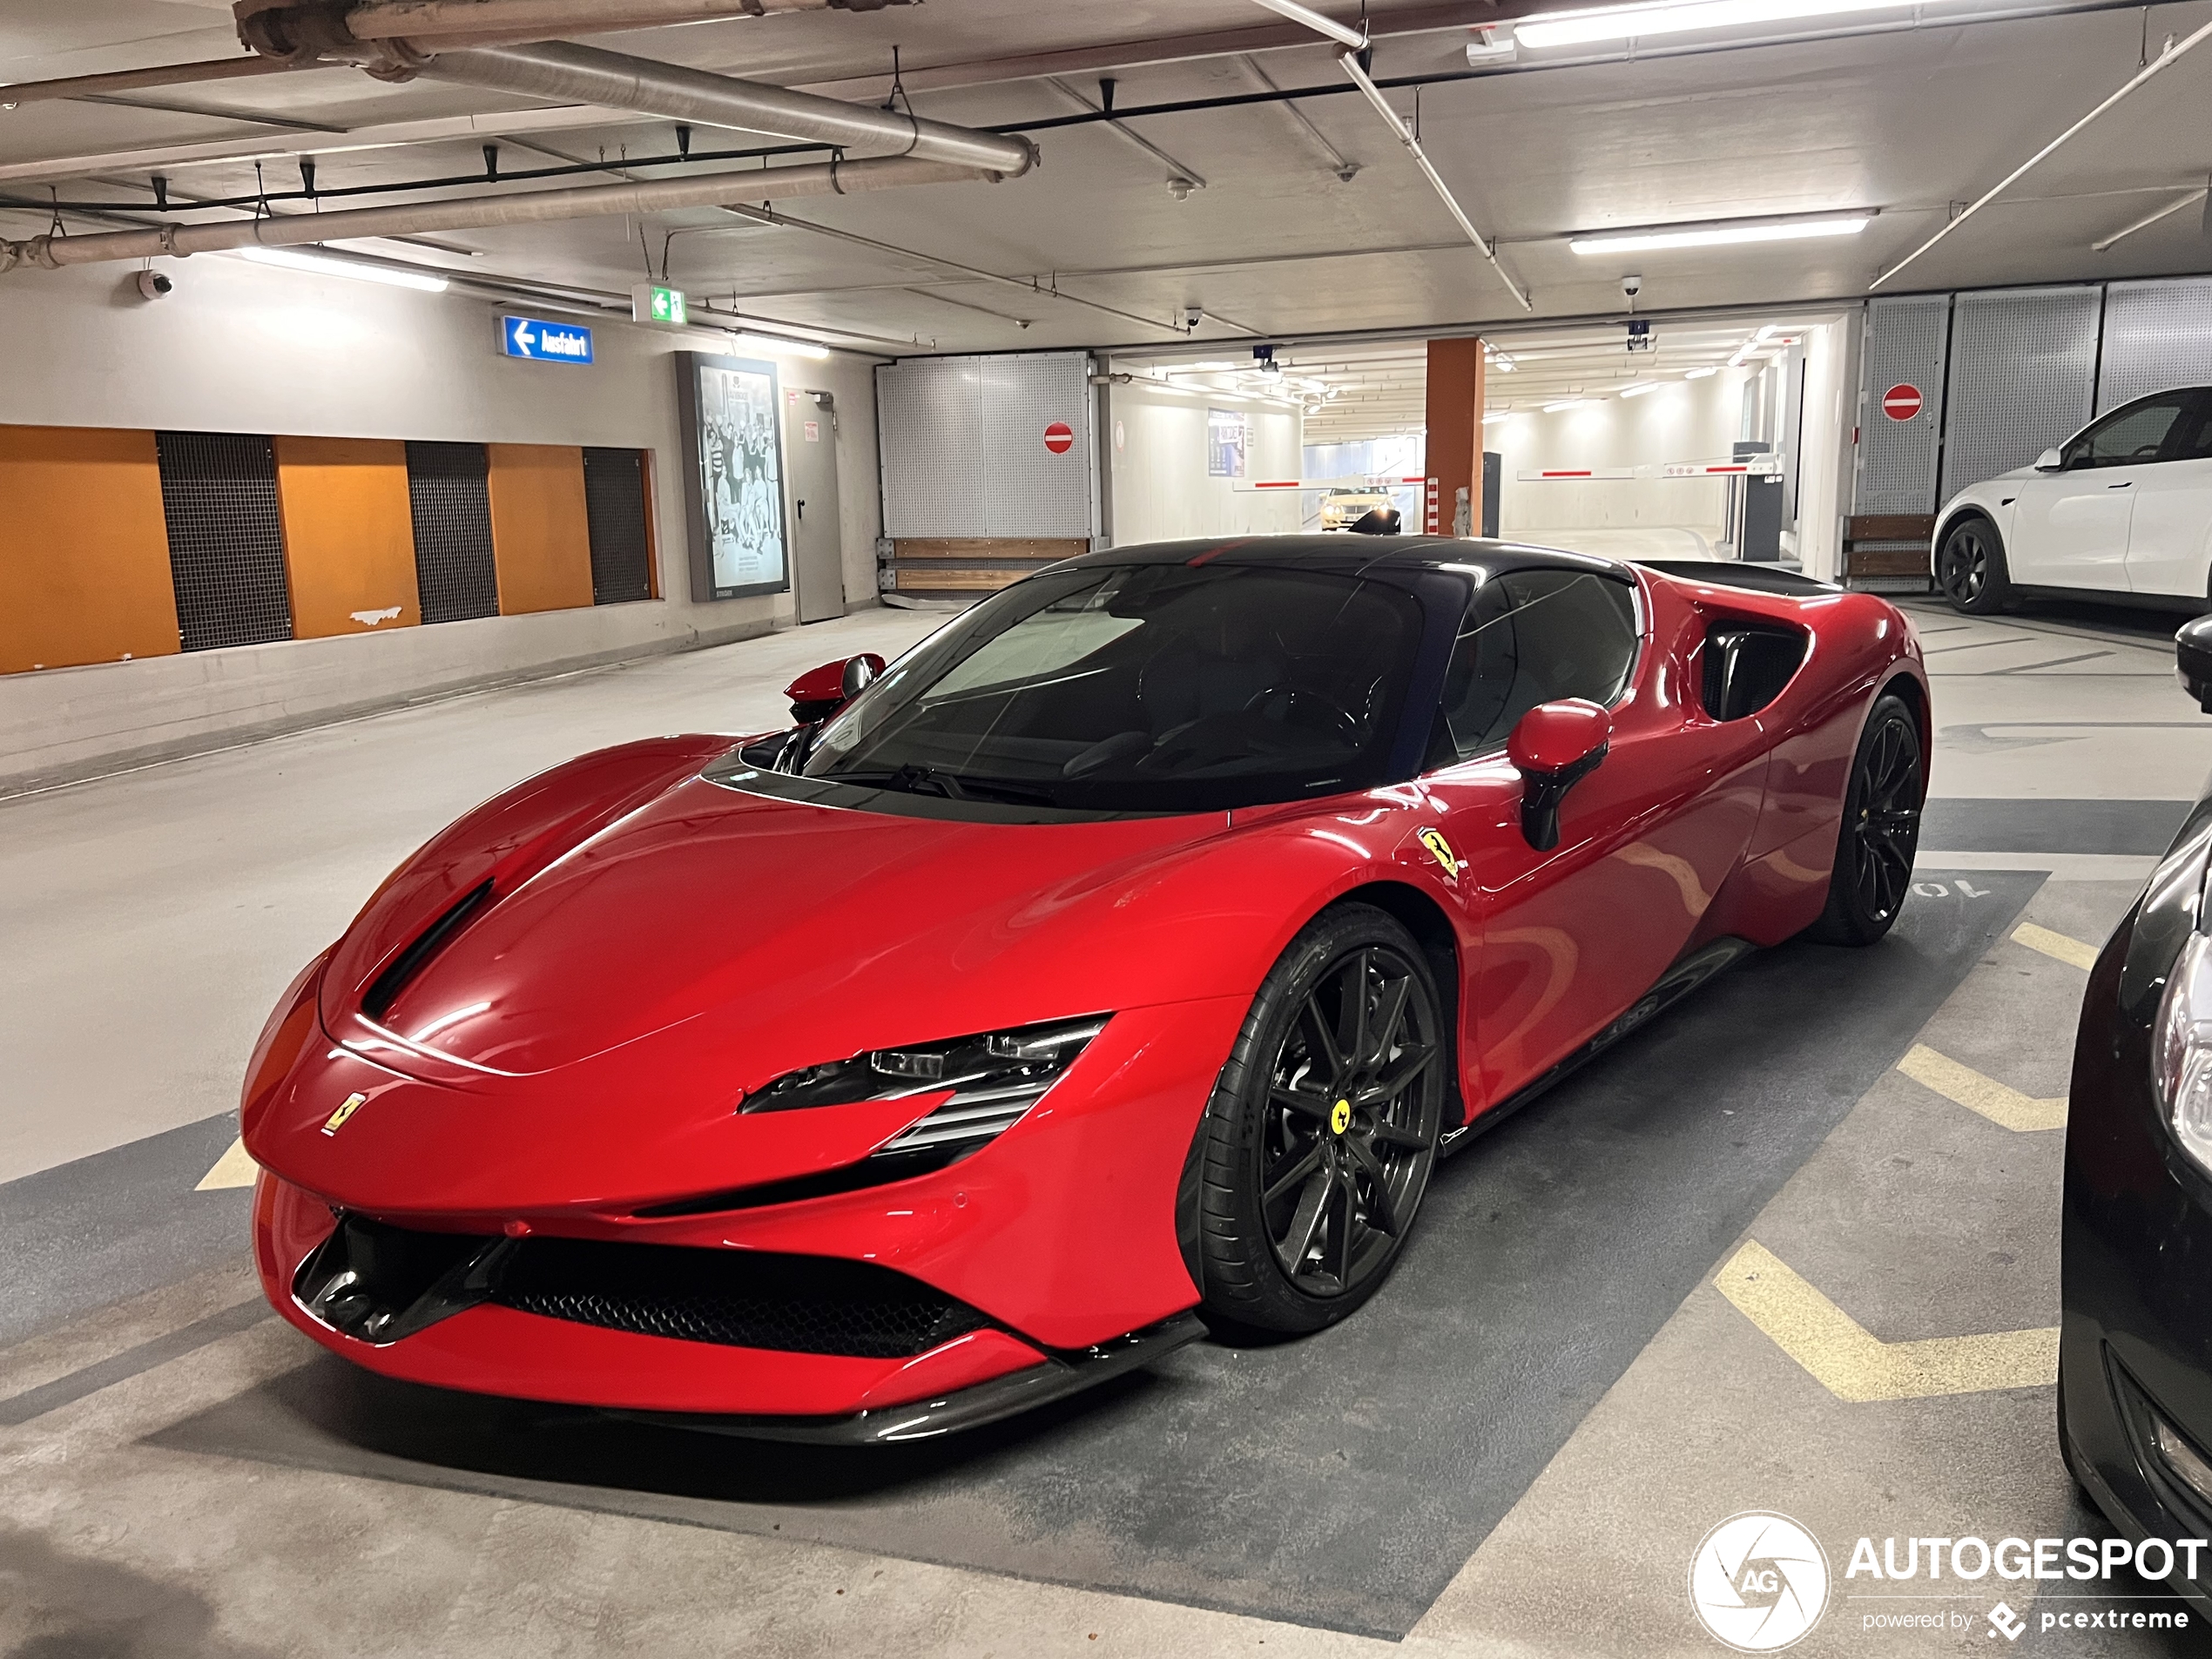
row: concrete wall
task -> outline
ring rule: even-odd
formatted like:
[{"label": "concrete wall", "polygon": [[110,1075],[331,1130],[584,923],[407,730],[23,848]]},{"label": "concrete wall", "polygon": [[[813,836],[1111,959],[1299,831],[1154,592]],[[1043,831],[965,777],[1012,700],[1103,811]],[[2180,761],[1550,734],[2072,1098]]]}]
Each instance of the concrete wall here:
[{"label": "concrete wall", "polygon": [[1251,435],[1247,458],[1247,479],[1300,476],[1303,417],[1299,413],[1219,394],[1180,396],[1129,383],[1110,388],[1105,441],[1113,538],[1116,545],[1199,536],[1297,532],[1300,527],[1299,496],[1296,491],[1258,492],[1232,489],[1232,481],[1209,474],[1208,408],[1236,409],[1251,416]]},{"label": "concrete wall", "polygon": [[[152,304],[138,298],[130,267],[95,266],[58,273],[24,270],[0,278],[0,336],[7,356],[5,420],[14,423],[628,447],[651,450],[660,599],[0,677],[0,792],[293,727],[469,685],[740,637],[792,622],[789,593],[698,605],[690,601],[675,352],[722,349],[718,334],[671,335],[620,323],[595,324],[597,361],[589,368],[512,361],[497,354],[496,304],[256,266],[226,255],[166,262],[177,291]],[[875,604],[873,543],[879,530],[871,360],[838,356],[821,362],[786,359],[785,382],[836,394],[842,537],[849,606]]]},{"label": "concrete wall", "polygon": [[[1724,370],[1702,381],[1672,381],[1656,392],[1632,399],[1608,398],[1588,407],[1547,415],[1538,410],[1518,411],[1485,428],[1484,446],[1502,454],[1500,534],[1538,539],[1546,529],[1686,528],[1717,539],[1724,515],[1725,483],[1715,479],[1676,479],[1574,482],[1525,482],[1516,473],[1549,469],[1637,467],[1728,457],[1737,435],[1744,374]],[[1493,401],[1511,397],[1510,377],[1500,376],[1491,382]]]}]

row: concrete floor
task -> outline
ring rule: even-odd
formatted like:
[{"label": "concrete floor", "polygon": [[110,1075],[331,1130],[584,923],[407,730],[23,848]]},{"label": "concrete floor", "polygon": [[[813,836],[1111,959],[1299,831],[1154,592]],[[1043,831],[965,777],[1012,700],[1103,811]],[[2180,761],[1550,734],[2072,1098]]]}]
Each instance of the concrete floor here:
[{"label": "concrete floor", "polygon": [[[2048,1385],[1999,1372],[1978,1392],[1846,1403],[1744,1310],[1743,1251],[1756,1245],[1879,1342],[2000,1336],[2055,1324],[2056,1131],[2002,1127],[1894,1067],[1921,1047],[2036,1103],[2062,1095],[2082,975],[2063,941],[2099,942],[2149,868],[2144,846],[2212,769],[2212,726],[2174,688],[2166,620],[2060,608],[1984,624],[1916,605],[1937,678],[1936,798],[1909,927],[1879,952],[1758,958],[1446,1170],[1399,1278],[1329,1347],[1188,1351],[1159,1376],[990,1441],[809,1494],[773,1460],[610,1439],[557,1413],[440,1416],[442,1399],[347,1394],[351,1372],[261,1312],[241,1253],[241,1195],[191,1189],[226,1147],[238,1068],[271,999],[396,859],[463,806],[568,753],[649,732],[772,726],[793,672],[854,649],[899,650],[940,619],[882,611],[713,651],[481,694],[0,805],[0,1036],[10,1061],[0,1130],[0,1237],[14,1291],[0,1334],[0,1652],[33,1654],[1711,1654],[1682,1593],[1696,1539],[1738,1509],[1778,1508],[1809,1525],[1840,1569],[1857,1536],[2094,1534],[2055,1460]],[[1990,1591],[1942,1604],[1966,1617],[1958,1635],[1867,1633],[1868,1584],[1843,1584],[1803,1653],[1988,1651]],[[1290,1495],[1351,1494],[1262,1535],[1224,1491],[1200,1506],[1174,1482],[1275,1481]],[[2148,1635],[2047,1634],[2035,1652],[2188,1652]],[[1387,1386],[1404,1369],[1423,1388],[1482,1408],[1421,1421]],[[1575,1250],[1613,1216],[1651,1264]],[[1400,1540],[1386,1557],[1339,1567],[1339,1538]],[[1107,1446],[1143,1478],[1121,1490],[1087,1448]],[[1289,1442],[1295,1460],[1238,1464],[1231,1453]],[[1514,1293],[1548,1313],[1506,1340]]]}]

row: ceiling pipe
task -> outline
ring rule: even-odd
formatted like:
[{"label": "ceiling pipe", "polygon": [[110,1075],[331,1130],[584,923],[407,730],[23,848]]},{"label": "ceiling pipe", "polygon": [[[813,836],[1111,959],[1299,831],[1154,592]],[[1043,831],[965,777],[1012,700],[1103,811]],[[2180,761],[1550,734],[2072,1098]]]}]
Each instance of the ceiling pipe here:
[{"label": "ceiling pipe", "polygon": [[1396,113],[1353,53],[1347,51],[1339,58],[1342,68],[1371,105],[1390,125],[1458,226],[1482,255],[1524,311],[1534,309],[1529,294],[1506,269],[1498,256],[1494,244],[1484,237],[1469,219],[1428,158],[1406,122]]},{"label": "ceiling pipe", "polygon": [[280,246],[631,213],[646,214],[685,207],[735,205],[991,178],[988,172],[913,157],[806,165],[687,179],[477,197],[436,202],[79,235],[44,235],[21,241],[0,240],[0,273],[24,264],[55,269],[89,264],[260,246]]},{"label": "ceiling pipe", "polygon": [[2211,191],[2201,186],[2148,214],[2132,222],[2122,229],[2091,244],[2091,251],[2097,253],[2106,252],[2121,241],[2197,203],[2207,201]]},{"label": "ceiling pipe", "polygon": [[2008,187],[2121,101],[2212,35],[2212,22],[2207,22],[2178,43],[2169,36],[2161,53],[2143,66],[2132,78],[2013,171],[1899,261],[1880,273],[1868,286],[1869,293],[1882,286],[1925,254]]},{"label": "ceiling pipe", "polygon": [[728,20],[776,13],[837,10],[867,11],[916,0],[238,0],[233,10],[240,39],[255,53],[294,63],[345,57],[364,45],[388,44],[395,50],[388,62],[405,64],[409,51],[444,44],[479,45],[535,42],[570,36]]},{"label": "ceiling pipe", "polygon": [[1036,149],[1025,137],[997,135],[918,118],[905,111],[857,105],[664,63],[563,43],[437,52],[410,66],[420,76],[561,102],[626,109],[663,118],[726,127],[843,147],[854,152],[904,156],[1018,177],[1035,163]]},{"label": "ceiling pipe", "polygon": [[19,105],[97,97],[179,85],[197,84],[284,72],[296,66],[289,63],[260,57],[239,57],[106,72],[0,86],[0,109],[12,109]]},{"label": "ceiling pipe", "polygon": [[354,40],[393,39],[421,40],[465,35],[482,41],[495,36],[516,42],[786,13],[833,10],[863,12],[911,3],[915,0],[367,0],[345,12],[346,28]]}]

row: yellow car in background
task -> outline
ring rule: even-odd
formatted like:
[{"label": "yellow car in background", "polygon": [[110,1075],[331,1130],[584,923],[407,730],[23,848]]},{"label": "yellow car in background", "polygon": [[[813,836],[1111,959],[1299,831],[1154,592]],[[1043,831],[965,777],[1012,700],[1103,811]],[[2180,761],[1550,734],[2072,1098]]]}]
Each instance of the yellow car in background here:
[{"label": "yellow car in background", "polygon": [[1331,490],[1322,500],[1319,509],[1319,529],[1324,531],[1347,530],[1369,511],[1393,507],[1393,497],[1385,489],[1344,488]]}]

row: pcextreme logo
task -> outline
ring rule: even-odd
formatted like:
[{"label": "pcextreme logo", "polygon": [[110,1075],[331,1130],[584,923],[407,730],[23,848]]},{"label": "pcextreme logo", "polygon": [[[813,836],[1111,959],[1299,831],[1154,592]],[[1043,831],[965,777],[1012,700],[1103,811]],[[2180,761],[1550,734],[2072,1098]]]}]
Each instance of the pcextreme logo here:
[{"label": "pcextreme logo", "polygon": [[1811,1631],[1828,1606],[1831,1572],[1823,1549],[1809,1531],[1785,1515],[1754,1511],[1731,1516],[1711,1529],[1699,1544],[1689,1567],[1689,1587],[1691,1605],[1703,1626],[1719,1642],[1740,1652],[1765,1653],[1789,1648]]}]

